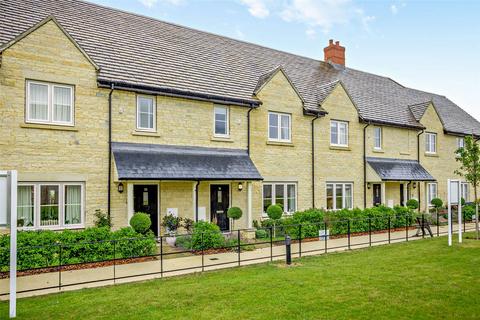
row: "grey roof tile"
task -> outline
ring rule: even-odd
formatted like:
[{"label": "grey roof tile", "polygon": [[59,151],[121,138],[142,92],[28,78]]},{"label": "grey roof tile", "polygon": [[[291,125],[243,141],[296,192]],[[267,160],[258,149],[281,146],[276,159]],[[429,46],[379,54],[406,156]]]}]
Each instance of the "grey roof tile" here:
[{"label": "grey roof tile", "polygon": [[367,162],[370,166],[379,176],[384,181],[434,181],[436,180],[417,160],[409,160],[385,158],[367,157]]},{"label": "grey roof tile", "polygon": [[245,150],[165,145],[127,143],[115,142],[111,145],[119,179],[124,180],[138,179],[173,180],[259,180],[263,179]]},{"label": "grey roof tile", "polygon": [[78,0],[1,0],[0,5],[0,46],[8,42],[49,15],[53,15],[71,36],[100,67],[99,80],[120,82],[128,84],[193,93],[257,102],[253,95],[263,76],[281,65],[303,99],[305,109],[310,110],[318,109],[328,84],[341,81],[357,107],[363,120],[422,128],[409,106],[432,100],[447,132],[480,135],[480,123],[444,96],[407,88],[388,78],[348,68],[341,67],[320,61],[213,34]]}]

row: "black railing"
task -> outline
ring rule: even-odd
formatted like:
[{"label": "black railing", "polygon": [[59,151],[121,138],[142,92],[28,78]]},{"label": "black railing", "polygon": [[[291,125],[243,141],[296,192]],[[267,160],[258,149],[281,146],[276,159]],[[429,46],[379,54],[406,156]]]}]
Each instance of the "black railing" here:
[{"label": "black railing", "polygon": [[[430,215],[413,216],[405,215],[343,219],[323,222],[272,226],[255,229],[240,229],[225,233],[215,232],[201,232],[200,243],[193,244],[194,234],[176,234],[176,246],[167,245],[166,240],[170,236],[161,236],[155,239],[157,243],[155,253],[126,254],[127,249],[135,245],[135,241],[144,241],[146,238],[131,238],[67,244],[57,244],[46,246],[26,246],[18,248],[18,257],[23,252],[46,252],[44,259],[45,264],[27,268],[18,267],[19,276],[26,276],[41,273],[53,274],[58,271],[58,279],[56,284],[36,287],[17,291],[21,293],[78,286],[101,282],[116,283],[120,280],[157,275],[161,277],[173,273],[193,270],[204,271],[223,266],[240,266],[253,261],[270,261],[285,256],[284,247],[285,238],[289,236],[292,241],[292,255],[301,258],[303,254],[327,253],[333,250],[345,249],[349,250],[359,246],[369,247],[376,244],[388,244],[401,241],[408,241],[413,237],[412,232],[419,231],[418,238],[425,236],[418,221],[423,225],[436,225],[436,236],[447,234],[449,230],[441,231],[439,226],[446,225],[437,214],[433,219]],[[98,270],[107,274],[105,278],[81,281],[68,281],[65,273],[73,270],[99,268],[97,267],[111,267],[113,271]],[[122,273],[121,265],[131,265],[140,262],[158,262],[158,269],[134,274]],[[100,244],[102,250],[92,259],[86,260],[72,255],[72,251],[86,251]],[[7,248],[0,248],[0,257],[3,257],[0,275],[4,278],[8,277]],[[237,253],[236,258],[225,261],[214,262],[218,255],[229,252]],[[194,258],[189,264],[175,263],[185,256],[190,257],[199,257],[200,263],[196,263]],[[463,216],[463,231],[474,230],[474,226],[467,228],[467,221]],[[211,244],[212,235],[221,240],[219,244]],[[247,256],[252,248],[258,252]],[[8,295],[8,291],[4,292],[0,291],[0,296]],[[258,230],[264,230],[262,236],[258,236]],[[347,241],[334,241],[337,239],[344,239]]]}]

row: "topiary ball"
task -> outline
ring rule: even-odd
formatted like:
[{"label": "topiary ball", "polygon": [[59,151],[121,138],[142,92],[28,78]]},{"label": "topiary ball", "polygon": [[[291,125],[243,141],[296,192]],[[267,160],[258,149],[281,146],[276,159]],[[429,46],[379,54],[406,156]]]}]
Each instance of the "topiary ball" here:
[{"label": "topiary ball", "polygon": [[434,198],[431,200],[431,204],[436,208],[441,208],[443,205],[443,201],[439,198]]},{"label": "topiary ball", "polygon": [[141,212],[138,212],[134,214],[130,220],[130,226],[138,233],[144,234],[148,232],[150,229],[152,223],[149,215],[145,213]]},{"label": "topiary ball", "polygon": [[418,201],[415,199],[409,199],[406,204],[408,208],[413,209],[418,209],[419,205]]},{"label": "topiary ball", "polygon": [[281,218],[283,214],[283,210],[280,206],[276,205],[270,205],[267,209],[267,214],[269,218],[273,220],[277,220]]},{"label": "topiary ball", "polygon": [[238,207],[232,207],[228,209],[227,214],[228,218],[230,218],[234,220],[240,219],[242,216],[242,210]]}]

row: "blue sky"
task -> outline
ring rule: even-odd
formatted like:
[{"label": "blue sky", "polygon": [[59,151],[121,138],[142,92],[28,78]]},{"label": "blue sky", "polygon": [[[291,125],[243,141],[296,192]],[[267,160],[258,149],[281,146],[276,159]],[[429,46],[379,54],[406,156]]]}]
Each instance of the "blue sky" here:
[{"label": "blue sky", "polygon": [[323,59],[323,48],[330,38],[340,41],[346,48],[346,63],[349,67],[390,77],[406,86],[445,95],[480,120],[480,1],[405,1],[399,0],[383,1],[322,0],[124,0],[90,0],[97,3],[214,33],[318,59]]}]

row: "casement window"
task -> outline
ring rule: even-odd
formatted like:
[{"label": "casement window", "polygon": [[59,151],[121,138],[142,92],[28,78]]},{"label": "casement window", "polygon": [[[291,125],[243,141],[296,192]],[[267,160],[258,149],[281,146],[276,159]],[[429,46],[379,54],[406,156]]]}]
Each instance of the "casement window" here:
[{"label": "casement window", "polygon": [[156,131],[156,113],[155,98],[150,96],[137,96],[137,130],[146,131]]},{"label": "casement window", "polygon": [[468,202],[469,200],[469,187],[468,183],[464,182],[462,182],[461,185],[461,196],[464,200]]},{"label": "casement window", "polygon": [[330,123],[330,144],[333,146],[340,146],[344,147],[348,146],[348,122],[347,122],[332,120]]},{"label": "casement window", "polygon": [[437,152],[437,134],[435,133],[426,133],[425,136],[425,152],[428,153],[433,154]]},{"label": "casement window", "polygon": [[427,203],[430,207],[432,205],[431,203],[432,199],[439,197],[437,195],[438,186],[437,183],[428,183],[427,186]]},{"label": "casement window", "polygon": [[81,183],[57,183],[41,182],[39,183],[19,183],[17,197],[17,224],[19,227],[39,229],[44,228],[63,228],[82,227],[84,224],[84,185]]},{"label": "casement window", "polygon": [[26,122],[33,123],[51,124],[60,125],[65,125],[74,126],[74,91],[73,86],[50,83],[35,81],[27,81],[26,86]]},{"label": "casement window", "polygon": [[328,210],[351,209],[353,208],[353,183],[326,183],[326,201]]},{"label": "casement window", "polygon": [[465,144],[463,143],[465,142],[463,137],[457,137],[456,142],[457,140],[457,146],[458,150],[460,148],[464,148]]},{"label": "casement window", "polygon": [[265,214],[268,207],[273,204],[279,205],[285,213],[292,213],[296,211],[296,202],[297,198],[296,189],[296,183],[264,183],[263,186],[263,210]]},{"label": "casement window", "polygon": [[382,128],[380,127],[375,127],[374,130],[374,149],[377,150],[381,150],[382,148]]},{"label": "casement window", "polygon": [[268,136],[270,141],[291,142],[291,114],[286,114],[273,112],[269,112],[268,117]]},{"label": "casement window", "polygon": [[214,109],[214,136],[224,137],[228,137],[229,135],[229,111],[228,107],[224,106],[215,106]]}]

